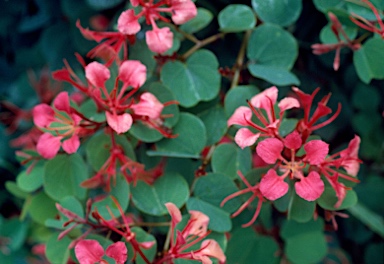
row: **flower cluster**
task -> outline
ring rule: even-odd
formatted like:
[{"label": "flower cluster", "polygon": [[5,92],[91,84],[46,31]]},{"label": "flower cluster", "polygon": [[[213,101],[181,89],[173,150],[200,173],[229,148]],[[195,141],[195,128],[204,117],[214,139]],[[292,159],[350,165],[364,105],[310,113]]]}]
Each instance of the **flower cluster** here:
[{"label": "flower cluster", "polygon": [[[277,118],[274,106],[277,102],[278,91],[276,87],[272,87],[252,98],[248,103],[249,107],[239,107],[228,121],[228,126],[235,125],[246,126],[238,130],[235,136],[235,142],[242,148],[253,145],[261,137],[265,138],[256,144],[256,153],[265,163],[272,166],[255,186],[250,185],[243,175],[239,174],[247,188],[226,198],[223,203],[234,197],[247,192],[252,192],[253,196],[239,209],[243,210],[254,198],[259,198],[258,208],[250,224],[255,220],[260,210],[263,197],[273,201],[287,194],[289,187],[287,180],[293,181],[295,190],[298,196],[308,201],[316,201],[324,191],[324,180],[328,181],[336,193],[338,200],[334,207],[339,207],[345,198],[347,187],[338,179],[342,178],[349,181],[358,182],[356,178],[359,168],[358,150],[361,139],[357,136],[352,139],[347,148],[329,156],[329,144],[319,139],[310,138],[312,132],[332,122],[337,116],[340,111],[340,106],[335,114],[325,121],[318,123],[320,119],[331,113],[331,109],[326,106],[330,96],[325,96],[318,104],[314,111],[310,114],[314,97],[318,91],[318,88],[310,95],[303,92],[297,88],[293,87],[296,97],[288,97],[283,99],[278,103],[279,113]],[[292,108],[301,108],[304,112],[304,116],[297,124],[294,130],[286,136],[280,136],[279,129],[284,112]],[[238,210],[234,215],[240,214]]]},{"label": "flower cluster", "polygon": [[151,0],[147,1],[141,0],[131,0],[131,5],[137,8],[140,6],[141,10],[137,15],[133,9],[129,9],[121,13],[118,19],[117,24],[118,32],[98,32],[83,28],[78,20],[77,26],[87,39],[94,40],[98,42],[105,41],[89,52],[87,56],[94,57],[100,57],[105,59],[108,65],[113,61],[118,59],[118,54],[122,47],[124,48],[124,59],[127,59],[127,48],[123,45],[128,39],[132,44],[135,40],[135,35],[141,30],[141,26],[139,22],[140,17],[144,17],[147,24],[152,26],[152,30],[145,31],[146,41],[150,50],[157,53],[164,53],[172,47],[173,43],[173,34],[169,27],[165,27],[159,28],[155,20],[160,20],[166,22],[170,22],[170,20],[162,15],[162,13],[170,13],[172,21],[178,26],[185,23],[197,15],[197,10],[195,4],[190,0],[165,0],[157,1]]}]

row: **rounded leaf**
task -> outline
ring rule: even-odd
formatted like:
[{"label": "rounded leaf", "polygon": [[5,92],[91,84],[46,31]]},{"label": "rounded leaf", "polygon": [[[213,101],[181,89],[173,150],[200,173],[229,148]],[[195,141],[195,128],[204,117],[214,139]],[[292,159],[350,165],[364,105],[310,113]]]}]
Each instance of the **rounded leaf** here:
[{"label": "rounded leaf", "polygon": [[207,101],[211,100],[217,96],[220,87],[221,77],[218,71],[218,67],[219,65],[216,56],[211,52],[207,50],[199,50],[189,57],[185,63],[178,61],[171,61],[166,63],[162,68],[161,75],[161,79],[164,84],[169,87],[175,96],[176,100],[184,107],[190,107],[195,105],[201,101]]},{"label": "rounded leaf", "polygon": [[251,29],[256,25],[256,19],[252,9],[246,5],[238,4],[227,5],[219,14],[218,17],[219,26],[221,31],[226,32],[239,32]]},{"label": "rounded leaf", "polygon": [[167,173],[158,178],[153,185],[149,185],[141,180],[137,182],[136,186],[132,187],[132,200],[138,209],[148,214],[158,216],[168,214],[168,211],[165,205],[166,203],[171,202],[179,208],[184,205],[187,200],[189,196],[189,188],[187,183],[183,177],[178,174],[172,173]]},{"label": "rounded leaf", "polygon": [[261,1],[257,0],[252,0],[252,5],[257,14],[263,22],[268,22],[276,24],[283,26],[288,26],[295,22],[299,17],[302,10],[302,0],[287,0],[283,1],[279,0],[265,0]]}]

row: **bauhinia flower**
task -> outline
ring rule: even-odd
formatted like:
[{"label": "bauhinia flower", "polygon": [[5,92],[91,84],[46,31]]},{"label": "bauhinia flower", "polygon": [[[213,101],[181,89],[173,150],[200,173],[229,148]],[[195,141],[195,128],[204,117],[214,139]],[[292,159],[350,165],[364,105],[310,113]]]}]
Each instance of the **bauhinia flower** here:
[{"label": "bauhinia flower", "polygon": [[[271,87],[253,97],[248,103],[249,107],[242,106],[236,109],[234,113],[227,122],[227,126],[236,125],[247,126],[259,132],[255,133],[248,128],[243,128],[239,129],[235,136],[235,142],[242,148],[253,145],[259,137],[266,137],[278,135],[278,130],[285,111],[292,108],[299,108],[299,102],[294,98],[286,98],[280,101],[278,105],[280,110],[279,114],[279,118],[276,118],[274,107],[274,105],[277,101],[278,90],[277,87]],[[260,121],[261,125],[255,123],[251,120],[253,114]]]},{"label": "bauhinia flower", "polygon": [[152,26],[152,30],[148,30],[146,33],[146,41],[150,50],[157,53],[162,53],[170,49],[173,44],[173,34],[168,27],[159,28],[155,21],[158,20],[169,22],[169,20],[161,14],[164,13],[171,13],[171,18],[174,23],[178,25],[183,24],[195,17],[197,14],[197,9],[194,3],[190,0],[167,0],[155,1],[151,0],[147,1],[139,0],[130,1],[134,7],[140,6],[141,10],[136,16],[132,10],[128,10],[122,13],[118,22],[124,20],[124,23],[120,23],[118,26],[119,31],[124,32],[128,31],[131,33],[135,34],[140,31],[141,27],[137,20],[141,17],[145,17],[147,24]]},{"label": "bauhinia flower", "polygon": [[124,242],[119,241],[107,247],[106,252],[97,240],[80,240],[75,247],[75,254],[80,264],[93,264],[97,263],[104,264],[110,263],[108,261],[103,259],[104,254],[105,255],[115,260],[115,264],[124,264],[127,259],[127,249]]},{"label": "bauhinia flower", "polygon": [[[163,257],[154,263],[174,263],[173,260],[178,259],[197,260],[204,264],[211,264],[212,262],[210,258],[215,258],[219,260],[219,263],[225,263],[226,258],[218,243],[212,239],[204,239],[211,232],[207,231],[209,220],[208,216],[198,211],[189,211],[190,215],[190,218],[184,228],[180,231],[176,229],[177,224],[181,222],[182,218],[180,210],[172,203],[166,203],[165,205],[171,217],[170,238],[170,247]],[[195,250],[189,249],[195,244],[202,242],[200,248]]]},{"label": "bauhinia flower", "polygon": [[55,157],[61,146],[66,153],[71,154],[76,152],[80,145],[80,141],[79,136],[86,134],[94,129],[98,124],[89,120],[84,120],[84,117],[80,113],[70,106],[70,100],[67,92],[61,92],[53,101],[53,107],[46,104],[39,104],[33,108],[33,118],[35,125],[45,133],[41,135],[37,143],[36,148],[37,152],[43,157],[47,159],[51,159]]},{"label": "bauhinia flower", "polygon": [[[334,206],[339,207],[342,203],[349,188],[339,181],[340,178],[357,183],[356,177],[359,167],[358,151],[360,142],[360,138],[356,136],[352,139],[347,148],[329,156],[329,145],[322,140],[309,138],[312,132],[332,122],[339,115],[341,108],[340,103],[337,111],[328,119],[319,123],[317,122],[333,111],[326,105],[331,95],[325,96],[318,104],[316,108],[312,109],[313,98],[320,89],[316,89],[310,96],[295,87],[293,89],[299,100],[289,97],[283,99],[277,104],[280,110],[279,119],[275,117],[274,106],[277,101],[277,89],[272,87],[252,98],[248,103],[250,108],[242,106],[238,108],[228,121],[228,126],[233,124],[250,127],[261,132],[255,133],[247,128],[240,128],[235,137],[235,142],[242,148],[253,145],[261,137],[267,137],[256,145],[256,154],[265,164],[274,166],[264,174],[259,182],[252,187],[240,172],[238,174],[247,187],[229,196],[223,200],[222,205],[229,200],[244,193],[251,192],[252,196],[232,215],[235,216],[245,209],[255,198],[259,199],[257,208],[253,218],[245,226],[249,226],[257,219],[262,203],[263,197],[273,201],[282,197],[288,192],[289,186],[288,182],[293,181],[294,189],[298,196],[308,201],[315,201],[323,194],[325,187],[324,180],[327,180],[336,193],[338,200]],[[280,135],[278,130],[282,116],[286,110],[292,108],[300,108],[304,110],[304,117],[298,121],[296,126],[291,133],[284,137]],[[260,121],[256,125],[251,119],[253,114]]]}]

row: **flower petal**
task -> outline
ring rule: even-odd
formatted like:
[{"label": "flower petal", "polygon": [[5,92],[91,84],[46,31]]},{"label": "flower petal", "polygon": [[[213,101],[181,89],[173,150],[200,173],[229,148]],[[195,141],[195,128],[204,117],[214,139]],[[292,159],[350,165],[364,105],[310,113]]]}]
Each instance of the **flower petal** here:
[{"label": "flower petal", "polygon": [[218,259],[220,263],[225,263],[226,261],[226,257],[217,241],[216,241],[212,239],[207,239],[202,242],[201,248],[203,248],[204,249],[200,251],[199,254],[209,256]]},{"label": "flower petal", "polygon": [[180,211],[176,205],[170,202],[168,203],[165,204],[165,205],[171,217],[172,221],[172,226],[174,227],[182,220],[182,216]]},{"label": "flower petal", "polygon": [[40,137],[37,143],[36,148],[37,152],[44,158],[46,159],[50,159],[54,158],[57,154],[59,150],[61,145],[61,141],[62,137],[60,136],[56,136],[56,137],[49,133],[45,133],[40,136]]},{"label": "flower petal", "polygon": [[58,110],[61,111],[63,111],[67,113],[70,113],[70,104],[68,92],[60,92],[56,97],[53,102],[54,107]]},{"label": "flower petal", "polygon": [[119,115],[113,113],[113,114],[109,112],[105,112],[106,116],[106,119],[108,124],[114,131],[118,133],[118,134],[127,132],[131,127],[133,122],[132,117],[130,114],[126,113]]},{"label": "flower petal", "polygon": [[325,159],[325,158],[329,151],[329,145],[323,141],[321,140],[311,140],[304,145],[304,149],[306,152],[306,156],[304,159],[310,163],[312,165],[318,165],[322,163]]},{"label": "flower petal", "polygon": [[164,106],[153,94],[146,92],[146,93],[141,94],[139,103],[132,105],[131,107],[136,115],[145,116],[147,116],[152,119],[156,119],[160,118],[161,113],[164,107]]},{"label": "flower petal", "polygon": [[190,210],[189,213],[191,216],[188,222],[186,227],[182,232],[183,236],[185,239],[190,235],[197,236],[201,237],[206,235],[208,227],[209,221],[209,217],[203,213],[199,211]]},{"label": "flower petal", "polygon": [[122,12],[118,19],[117,24],[118,31],[123,34],[129,35],[133,35],[140,31],[141,27],[139,23],[137,18],[134,13],[134,10],[130,9],[126,10],[127,11]]},{"label": "flower petal", "polygon": [[242,128],[238,130],[235,136],[235,141],[239,147],[243,149],[246,147],[253,145],[259,137],[260,135],[260,133],[255,134],[247,128]]},{"label": "flower petal", "polygon": [[106,255],[109,257],[113,258],[116,262],[116,264],[123,264],[126,262],[127,258],[127,249],[125,243],[121,241],[119,241],[109,246],[106,250]]},{"label": "flower petal", "polygon": [[80,141],[78,135],[74,134],[71,138],[64,140],[62,146],[65,152],[69,154],[72,154],[76,152],[80,145]]},{"label": "flower petal", "polygon": [[248,126],[248,123],[245,121],[248,120],[250,121],[252,116],[252,111],[250,108],[243,106],[239,106],[241,107],[237,108],[230,118],[228,119],[227,124],[228,127],[232,125],[237,125]]},{"label": "flower petal", "polygon": [[263,196],[270,200],[275,200],[285,195],[288,191],[289,185],[285,182],[283,178],[278,176],[275,170],[271,169],[262,177],[262,178],[260,182],[260,187],[259,189]]},{"label": "flower petal", "polygon": [[349,174],[353,176],[356,176],[359,170],[360,166],[360,161],[358,158],[358,154],[360,143],[360,137],[356,135],[355,136],[350,142],[347,148],[347,149],[344,150],[340,152],[340,156],[342,159],[341,165],[347,172]]},{"label": "flower petal", "polygon": [[172,15],[172,19],[174,23],[178,25],[183,24],[195,17],[197,14],[197,9],[194,3],[190,0],[173,0],[171,1]]},{"label": "flower petal", "polygon": [[136,60],[127,60],[122,63],[119,69],[119,74],[118,78],[123,81],[126,85],[131,86],[135,88],[137,88],[141,86],[145,83],[147,70],[145,65],[143,65],[140,61]]},{"label": "flower petal", "polygon": [[279,159],[281,155],[281,153],[284,147],[284,145],[279,139],[273,138],[267,138],[259,143],[256,148],[257,153],[265,162],[269,164],[273,164],[276,163],[277,159]]},{"label": "flower petal", "polygon": [[110,77],[110,72],[108,68],[102,64],[98,62],[95,61],[90,63],[85,67],[85,74],[87,79],[90,83],[96,87],[104,87],[105,81],[109,79]]},{"label": "flower petal", "polygon": [[76,244],[75,249],[75,254],[80,264],[93,264],[99,262],[104,254],[104,251],[102,247],[97,240],[81,240]]},{"label": "flower petal", "polygon": [[300,103],[299,102],[296,98],[288,97],[283,99],[279,102],[278,107],[280,108],[280,112],[283,112],[289,109],[295,108],[299,108],[300,107]]},{"label": "flower petal", "polygon": [[53,109],[48,105],[46,104],[39,104],[34,107],[32,111],[33,119],[34,123],[37,127],[44,128],[48,127],[55,119],[55,113]]},{"label": "flower petal", "polygon": [[172,47],[173,43],[173,34],[168,27],[163,27],[165,28],[160,28],[152,30],[150,30],[146,32],[146,42],[150,50],[157,53],[162,53],[168,50]]},{"label": "flower petal", "polygon": [[300,135],[296,130],[294,131],[288,135],[286,137],[284,140],[284,144],[287,148],[295,150],[299,149],[302,145],[302,140]]},{"label": "flower petal", "polygon": [[271,102],[272,104],[272,105],[276,103],[278,94],[278,90],[277,87],[274,86],[267,89],[253,97],[252,97],[250,101],[251,105],[252,105],[257,108],[261,108],[267,110],[267,111],[271,110]]},{"label": "flower petal", "polygon": [[320,177],[320,176],[316,171],[312,171],[307,175],[309,176],[301,178],[301,180],[295,183],[295,189],[297,194],[302,198],[308,201],[313,201],[319,198],[323,192],[324,190],[324,184]]}]

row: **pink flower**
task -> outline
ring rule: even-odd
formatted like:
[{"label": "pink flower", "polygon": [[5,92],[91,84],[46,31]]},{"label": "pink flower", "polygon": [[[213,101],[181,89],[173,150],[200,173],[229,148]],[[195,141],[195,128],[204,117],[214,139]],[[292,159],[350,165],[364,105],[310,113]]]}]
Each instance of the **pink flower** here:
[{"label": "pink flower", "polygon": [[127,113],[124,113],[119,115],[115,113],[105,112],[106,116],[106,119],[108,124],[115,132],[119,134],[127,132],[131,127],[132,125],[133,120],[131,115]]},{"label": "pink flower", "polygon": [[126,85],[136,88],[140,87],[145,83],[146,79],[147,70],[145,65],[143,65],[140,61],[134,60],[129,60],[125,61],[120,65],[118,78],[125,83],[123,84]]},{"label": "pink flower", "polygon": [[279,140],[275,138],[267,138],[258,144],[256,149],[257,153],[266,163],[270,164],[274,164],[281,156],[280,152],[281,153],[284,147],[284,144]]},{"label": "pink flower", "polygon": [[329,151],[329,145],[323,141],[321,140],[312,140],[310,141],[304,145],[304,149],[306,152],[306,157],[303,159],[307,161],[312,165],[318,165],[322,163],[325,159],[325,158]]},{"label": "pink flower", "polygon": [[324,184],[320,177],[320,175],[315,171],[311,171],[308,175],[307,177],[304,177],[299,181],[295,183],[295,189],[297,194],[302,198],[308,201],[314,201],[318,199],[324,191]]},{"label": "pink flower", "polygon": [[250,125],[247,123],[251,120],[252,114],[252,112],[250,108],[243,106],[239,106],[241,107],[237,108],[230,118],[228,119],[227,124],[228,127],[232,125],[237,125],[246,126]]},{"label": "pink flower", "polygon": [[141,28],[137,18],[134,13],[134,10],[129,9],[121,13],[121,14],[118,19],[117,24],[118,31],[126,35],[133,35],[139,32]]},{"label": "pink flower", "polygon": [[62,137],[56,137],[49,133],[44,133],[44,134],[40,136],[37,144],[36,147],[37,152],[44,158],[46,159],[50,159],[54,158],[57,154],[59,150],[61,145],[61,141]]},{"label": "pink flower", "polygon": [[178,25],[183,24],[195,17],[197,14],[197,9],[194,3],[190,0],[171,0],[171,9],[173,10],[172,15],[172,19],[174,23]]},{"label": "pink flower", "polygon": [[347,172],[349,174],[353,176],[356,176],[359,170],[361,161],[358,158],[358,153],[360,144],[360,140],[361,141],[359,136],[355,135],[355,136],[350,142],[347,149],[344,150],[340,152],[341,161],[341,165],[340,166],[344,168]]},{"label": "pink flower", "polygon": [[[44,104],[37,105],[33,110],[33,116],[35,125],[44,131],[47,131],[39,137],[36,147],[37,152],[43,157],[47,159],[51,159],[55,157],[62,145],[65,152],[69,154],[72,154],[76,152],[80,145],[80,140],[78,135],[82,130],[81,126],[82,118],[73,111],[70,105],[69,97],[67,92],[60,92],[53,101],[54,108]],[[61,124],[58,128],[57,124]],[[64,139],[62,144],[60,141]]]},{"label": "pink flower", "polygon": [[152,119],[156,119],[160,118],[161,113],[164,107],[164,106],[153,94],[146,92],[147,93],[143,93],[140,97],[140,101],[136,104],[132,105],[131,107],[136,115],[147,116]]},{"label": "pink flower", "polygon": [[252,145],[256,142],[260,135],[260,133],[257,133],[255,134],[247,128],[242,128],[238,130],[235,136],[235,141],[240,148],[244,149],[244,148]]},{"label": "pink flower", "polygon": [[173,34],[168,27],[163,27],[165,28],[155,28],[146,32],[146,42],[150,50],[157,53],[163,53],[170,49],[172,47],[173,43]]},{"label": "pink flower", "polygon": [[[104,250],[97,240],[81,240],[76,244],[75,249],[75,254],[80,264],[106,263],[107,262],[101,258],[104,256]],[[106,255],[111,258],[115,260],[116,264],[124,264],[127,259],[127,249],[124,242],[119,241],[109,246],[106,251]]]},{"label": "pink flower", "polygon": [[91,84],[97,88],[100,88],[105,86],[105,82],[110,78],[110,72],[108,68],[102,64],[98,62],[94,61],[89,64],[85,67],[85,75],[87,79]]},{"label": "pink flower", "polygon": [[288,192],[288,187],[289,189],[288,183],[285,182],[283,177],[278,176],[275,170],[271,169],[262,177],[262,178],[260,182],[260,191],[263,195],[265,197],[270,200],[275,200],[283,196]]}]

